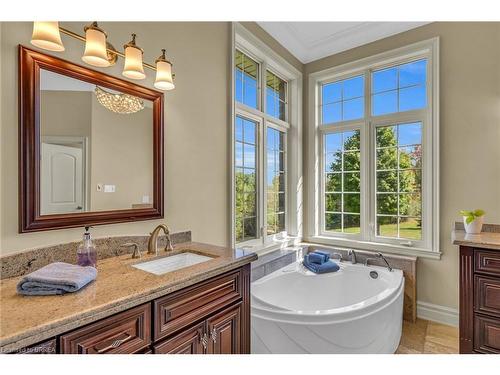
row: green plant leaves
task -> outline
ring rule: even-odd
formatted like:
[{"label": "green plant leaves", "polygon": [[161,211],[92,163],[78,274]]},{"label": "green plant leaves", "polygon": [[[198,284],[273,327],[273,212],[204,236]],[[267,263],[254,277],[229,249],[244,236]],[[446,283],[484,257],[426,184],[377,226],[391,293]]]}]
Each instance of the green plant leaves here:
[{"label": "green plant leaves", "polygon": [[477,209],[473,211],[463,210],[462,209],[459,213],[466,219],[466,224],[469,224],[477,218],[482,216],[485,215],[485,211],[481,209]]},{"label": "green plant leaves", "polygon": [[473,215],[476,217],[480,217],[484,215],[485,213],[485,211],[481,209],[475,209],[477,210],[473,211]]}]

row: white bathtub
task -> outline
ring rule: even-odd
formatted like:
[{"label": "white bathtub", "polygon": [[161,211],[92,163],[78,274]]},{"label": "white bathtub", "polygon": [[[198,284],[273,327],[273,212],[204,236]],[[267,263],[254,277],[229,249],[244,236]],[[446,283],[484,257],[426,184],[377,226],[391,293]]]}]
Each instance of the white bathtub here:
[{"label": "white bathtub", "polygon": [[[404,278],[401,270],[389,272],[386,268],[341,262],[339,272],[319,275],[305,269],[301,263],[293,263],[252,283],[251,292],[251,353],[394,353],[399,345],[402,327]],[[370,276],[371,271],[376,271],[378,278]]]}]

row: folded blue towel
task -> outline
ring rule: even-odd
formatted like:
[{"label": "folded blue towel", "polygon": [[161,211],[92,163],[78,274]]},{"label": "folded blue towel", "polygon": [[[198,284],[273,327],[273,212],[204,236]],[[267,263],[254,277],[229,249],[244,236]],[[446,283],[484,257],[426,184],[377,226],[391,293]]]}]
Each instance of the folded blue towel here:
[{"label": "folded blue towel", "polygon": [[41,268],[23,277],[17,285],[17,293],[25,295],[58,295],[78,291],[96,278],[97,272],[96,268],[89,266],[85,267],[59,262],[55,262]]},{"label": "folded blue towel", "polygon": [[338,264],[330,260],[322,264],[318,264],[310,262],[309,255],[311,254],[309,254],[305,256],[303,261],[303,265],[311,271],[318,274],[333,272],[337,272],[340,268]]},{"label": "folded blue towel", "polygon": [[313,252],[312,252],[308,254],[307,253],[308,259],[310,263],[321,264],[325,263],[325,262],[329,260],[324,258],[326,257],[322,254],[320,254]]},{"label": "folded blue towel", "polygon": [[323,256],[324,260],[324,262],[327,262],[330,258],[330,253],[325,251],[318,250],[314,250],[314,253]]}]

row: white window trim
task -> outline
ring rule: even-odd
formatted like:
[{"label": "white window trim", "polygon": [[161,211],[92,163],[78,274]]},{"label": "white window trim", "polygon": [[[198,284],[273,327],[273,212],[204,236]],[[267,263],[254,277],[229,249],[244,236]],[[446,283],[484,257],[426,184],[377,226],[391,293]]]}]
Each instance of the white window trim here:
[{"label": "white window trim", "polygon": [[[309,125],[307,129],[308,135],[308,157],[307,167],[311,174],[308,179],[307,199],[308,203],[306,237],[308,241],[337,246],[352,247],[370,250],[381,250],[393,253],[439,259],[441,255],[439,248],[439,38],[436,37],[359,60],[310,74],[308,90]],[[368,117],[373,124],[379,125],[390,119],[392,123],[413,119],[418,115],[426,123],[422,137],[422,145],[431,151],[424,153],[423,168],[431,179],[427,178],[422,187],[430,198],[422,201],[422,219],[427,231],[427,238],[423,239],[423,246],[408,247],[397,243],[393,240],[383,241],[379,238],[375,242],[369,235],[369,227],[374,215],[371,199],[364,198],[361,208],[362,234],[364,240],[350,236],[334,235],[323,232],[322,203],[322,189],[323,155],[322,142],[324,131],[340,131],[351,130],[361,123],[366,123]],[[432,110],[419,110],[381,116],[372,117],[369,98],[370,76],[365,77],[365,110],[366,115],[363,119],[324,126],[320,126],[320,113],[319,106],[321,97],[320,90],[321,84],[353,76],[368,71],[401,64],[424,56],[428,61],[427,71],[428,77],[428,105],[432,105]],[[375,179],[369,175],[373,173],[373,157],[366,150],[362,155],[362,165],[361,172],[362,178],[361,195],[373,190],[374,186],[366,187],[366,183],[374,183]],[[369,140],[373,138],[373,134],[362,134],[367,132],[366,126],[362,126],[361,149],[369,150]],[[370,126],[370,132],[374,133],[374,127]]]},{"label": "white window trim", "polygon": [[[238,247],[248,249],[260,253],[300,243],[302,239],[302,183],[303,179],[302,174],[302,73],[294,67],[239,23],[232,23],[232,33],[230,71],[230,147],[230,219],[230,237],[229,242],[233,248],[235,244],[235,181],[234,165],[235,151],[235,115],[240,114],[244,117],[255,116],[264,122],[259,131],[260,143],[259,148],[266,148],[266,126],[286,131],[285,139],[286,165],[285,164],[286,216],[285,220],[286,231],[278,235],[269,235],[267,243],[262,243],[262,238],[238,244]],[[234,82],[234,49],[239,49],[254,59],[260,64],[259,97],[259,107],[262,111],[251,108],[235,101]],[[288,82],[286,114],[286,122],[265,113],[265,79],[265,73],[267,69]],[[259,220],[265,217],[264,213],[267,184],[260,184],[265,187],[259,192],[263,199],[258,199]],[[265,161],[257,159],[259,164]]]}]

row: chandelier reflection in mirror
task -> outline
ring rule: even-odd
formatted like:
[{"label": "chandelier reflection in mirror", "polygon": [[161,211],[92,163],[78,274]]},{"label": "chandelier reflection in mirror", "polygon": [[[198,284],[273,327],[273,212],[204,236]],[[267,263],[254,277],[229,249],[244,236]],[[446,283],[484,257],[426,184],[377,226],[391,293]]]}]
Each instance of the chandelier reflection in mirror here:
[{"label": "chandelier reflection in mirror", "polygon": [[123,93],[118,94],[109,92],[97,86],[95,88],[95,94],[97,99],[99,103],[109,110],[116,113],[123,114],[130,114],[138,112],[144,109],[144,101],[137,97]]}]

